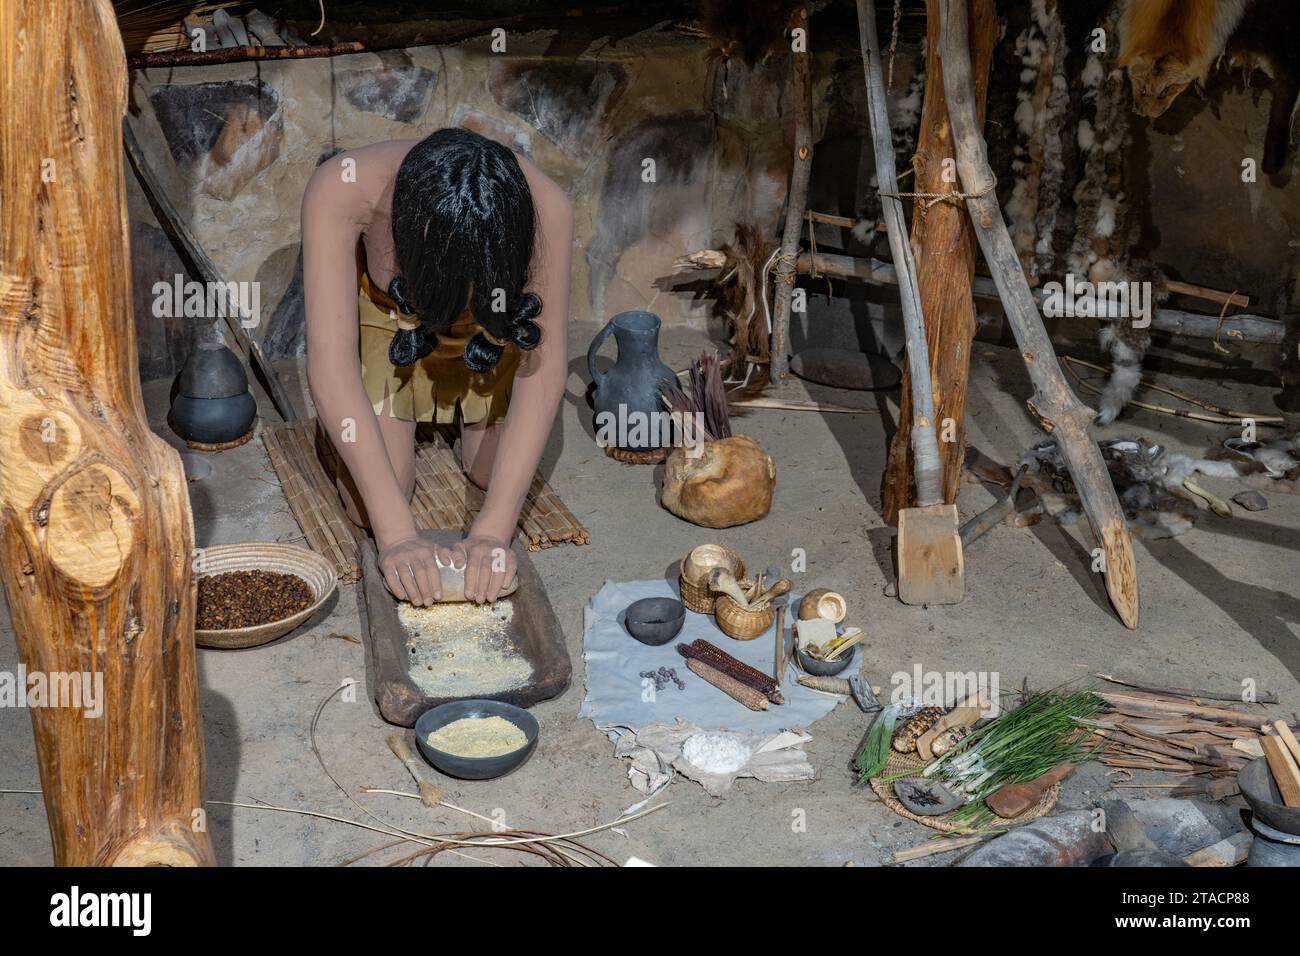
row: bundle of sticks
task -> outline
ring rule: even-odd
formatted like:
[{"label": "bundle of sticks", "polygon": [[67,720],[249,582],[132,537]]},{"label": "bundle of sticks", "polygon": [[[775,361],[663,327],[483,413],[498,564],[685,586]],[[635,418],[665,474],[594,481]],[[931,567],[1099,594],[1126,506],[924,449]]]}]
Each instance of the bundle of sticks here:
[{"label": "bundle of sticks", "polygon": [[784,704],[784,698],[780,691],[778,681],[734,657],[706,640],[698,639],[691,644],[679,643],[676,649],[687,661],[687,666],[692,672],[750,709],[756,711],[767,710],[769,703]]},{"label": "bundle of sticks", "polygon": [[704,435],[684,436],[699,441],[715,441],[732,436],[727,396],[718,357],[713,352],[703,352],[689,369],[689,393],[682,390],[677,381],[664,380],[660,384],[660,391],[665,405],[671,412],[680,413],[684,421],[699,421],[703,427]]},{"label": "bundle of sticks", "polygon": [[1096,675],[1116,686],[1095,692],[1112,706],[1094,719],[1078,721],[1098,738],[1098,759],[1107,766],[1135,770],[1148,770],[1216,777],[1232,775],[1251,760],[1262,755],[1261,737],[1271,732],[1275,722],[1259,710],[1259,704],[1277,700],[1271,695],[1263,695],[1256,702],[1229,706],[1228,701],[1240,701],[1240,696],[1178,688],[1144,688],[1108,675]]}]

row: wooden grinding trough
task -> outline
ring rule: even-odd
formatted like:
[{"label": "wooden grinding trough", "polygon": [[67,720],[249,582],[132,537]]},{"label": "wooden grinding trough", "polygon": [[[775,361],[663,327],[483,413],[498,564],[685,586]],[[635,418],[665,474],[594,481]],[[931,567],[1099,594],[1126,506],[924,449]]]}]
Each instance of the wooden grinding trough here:
[{"label": "wooden grinding trough", "polygon": [[[397,599],[388,590],[379,571],[374,543],[366,538],[362,548],[363,591],[369,635],[366,675],[383,718],[391,723],[411,728],[422,713],[437,705],[469,697],[499,700],[526,708],[562,693],[568,686],[572,671],[563,633],[538,574],[527,554],[516,545],[518,590],[508,599],[514,603],[514,613],[507,627],[506,638],[515,653],[531,664],[532,674],[522,685],[495,693],[474,692],[458,696],[429,696],[416,685],[409,673],[408,631],[399,619]],[[422,535],[449,547],[462,539],[459,532],[421,530]]]}]

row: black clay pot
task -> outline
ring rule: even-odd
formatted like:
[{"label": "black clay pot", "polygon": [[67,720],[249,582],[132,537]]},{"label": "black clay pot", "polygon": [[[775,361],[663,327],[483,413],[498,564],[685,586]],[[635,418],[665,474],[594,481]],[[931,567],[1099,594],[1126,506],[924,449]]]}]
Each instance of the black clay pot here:
[{"label": "black clay pot", "polygon": [[185,366],[173,383],[171,408],[167,422],[176,434],[187,441],[208,444],[219,444],[236,440],[246,435],[253,425],[257,410],[255,400],[249,391],[247,377],[240,360],[226,346],[215,343],[203,343],[192,350]]},{"label": "black clay pot", "polygon": [[177,393],[193,398],[214,399],[235,397],[248,391],[248,379],[242,364],[237,356],[226,346],[213,343],[205,343],[194,348],[176,381]]}]

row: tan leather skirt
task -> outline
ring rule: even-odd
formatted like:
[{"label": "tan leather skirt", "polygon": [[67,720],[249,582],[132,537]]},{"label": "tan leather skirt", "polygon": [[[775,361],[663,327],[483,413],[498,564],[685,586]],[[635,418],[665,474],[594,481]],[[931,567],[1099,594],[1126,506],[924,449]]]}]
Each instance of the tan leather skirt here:
[{"label": "tan leather skirt", "polygon": [[499,363],[486,373],[475,373],[464,364],[464,346],[480,329],[467,309],[440,338],[434,351],[414,365],[396,369],[388,358],[389,345],[399,326],[399,312],[390,298],[372,285],[363,265],[359,262],[360,357],[364,387],[377,415],[382,413],[386,395],[391,397],[391,416],[404,421],[450,423],[456,419],[458,409],[464,423],[500,421],[506,414],[520,355],[517,345],[507,344]]}]

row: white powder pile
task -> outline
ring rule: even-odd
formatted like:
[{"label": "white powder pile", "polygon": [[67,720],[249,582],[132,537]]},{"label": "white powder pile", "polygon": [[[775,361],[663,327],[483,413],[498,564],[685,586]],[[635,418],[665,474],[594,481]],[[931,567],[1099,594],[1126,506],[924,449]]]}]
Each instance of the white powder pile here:
[{"label": "white powder pile", "polygon": [[740,770],[745,766],[751,755],[750,749],[734,737],[726,734],[716,733],[697,733],[683,741],[682,756],[699,770],[709,773],[726,774]]}]

